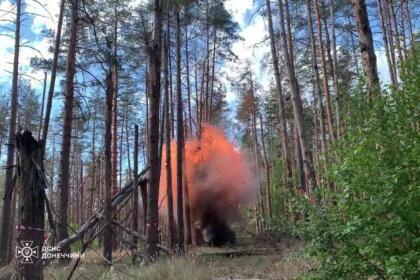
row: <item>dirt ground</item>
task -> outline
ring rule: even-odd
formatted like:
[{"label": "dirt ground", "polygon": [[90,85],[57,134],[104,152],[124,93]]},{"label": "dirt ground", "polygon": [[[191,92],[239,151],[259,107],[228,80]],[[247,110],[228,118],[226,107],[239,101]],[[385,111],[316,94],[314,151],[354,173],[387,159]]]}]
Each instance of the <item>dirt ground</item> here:
[{"label": "dirt ground", "polygon": [[[302,273],[309,270],[314,264],[310,261],[303,258],[302,251],[305,245],[300,241],[290,238],[275,238],[271,236],[266,236],[257,238],[246,231],[237,231],[237,242],[234,246],[216,248],[208,247],[196,247],[191,249],[182,257],[163,257],[156,262],[148,265],[138,262],[133,264],[132,259],[127,251],[119,251],[114,253],[114,263],[112,267],[104,266],[104,262],[100,255],[100,249],[97,251],[91,250],[87,252],[77,268],[72,279],[91,279],[95,280],[108,279],[148,279],[152,280],[169,279],[215,280],[240,279],[295,279]],[[74,262],[64,266],[54,263],[49,264],[44,270],[44,279],[67,279]],[[14,268],[10,267],[0,268],[0,279],[11,279]]]}]

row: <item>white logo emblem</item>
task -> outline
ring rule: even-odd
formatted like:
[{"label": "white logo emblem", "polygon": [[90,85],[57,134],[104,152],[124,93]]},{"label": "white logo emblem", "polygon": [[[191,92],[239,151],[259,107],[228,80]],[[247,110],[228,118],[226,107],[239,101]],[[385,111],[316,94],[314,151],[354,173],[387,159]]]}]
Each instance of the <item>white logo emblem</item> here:
[{"label": "white logo emblem", "polygon": [[21,263],[24,263],[29,264],[33,263],[33,258],[38,258],[39,253],[38,246],[36,246],[32,247],[33,241],[21,241],[21,243],[22,247],[17,246],[16,251],[16,258],[18,258],[22,257],[22,259]]}]

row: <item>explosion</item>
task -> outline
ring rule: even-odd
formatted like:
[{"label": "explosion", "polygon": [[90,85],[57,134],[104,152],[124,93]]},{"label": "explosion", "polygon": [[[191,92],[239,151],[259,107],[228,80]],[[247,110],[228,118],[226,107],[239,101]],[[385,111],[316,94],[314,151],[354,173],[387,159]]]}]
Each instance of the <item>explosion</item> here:
[{"label": "explosion", "polygon": [[[198,243],[203,241],[208,244],[219,245],[235,242],[235,234],[228,225],[239,218],[239,205],[253,203],[256,199],[257,192],[255,179],[252,175],[250,167],[243,154],[229,141],[221,130],[207,124],[203,128],[201,139],[191,139],[185,142],[184,179],[188,186],[191,211],[191,221],[195,234],[195,238]],[[166,185],[165,150],[163,150],[162,167],[160,185],[160,191],[161,213],[166,214],[161,208],[166,208]],[[177,194],[176,183],[177,176],[176,171],[176,143],[171,143],[171,151],[172,189],[174,202]],[[174,203],[174,213],[176,213],[176,203]]]}]

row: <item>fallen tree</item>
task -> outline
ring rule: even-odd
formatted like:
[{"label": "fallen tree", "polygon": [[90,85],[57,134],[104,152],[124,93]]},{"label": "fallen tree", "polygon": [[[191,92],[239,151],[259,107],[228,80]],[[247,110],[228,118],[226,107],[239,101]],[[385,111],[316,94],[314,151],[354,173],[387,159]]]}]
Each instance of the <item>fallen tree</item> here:
[{"label": "fallen tree", "polygon": [[[98,223],[104,218],[104,208],[96,212],[87,222],[77,229],[75,233],[68,238],[62,240],[55,245],[62,248],[71,244],[81,239],[85,235],[87,231],[93,227]],[[112,211],[114,211],[118,205],[126,199],[133,191],[133,190],[139,186],[142,188],[146,188],[147,176],[147,168],[139,174],[137,182],[133,181],[130,182],[119,191],[112,199]]]}]

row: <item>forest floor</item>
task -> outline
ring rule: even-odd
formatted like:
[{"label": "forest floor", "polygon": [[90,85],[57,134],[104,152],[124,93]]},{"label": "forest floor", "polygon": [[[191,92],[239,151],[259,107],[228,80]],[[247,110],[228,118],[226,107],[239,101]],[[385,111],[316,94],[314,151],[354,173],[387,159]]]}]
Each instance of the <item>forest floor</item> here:
[{"label": "forest floor", "polygon": [[[155,263],[149,265],[145,265],[138,262],[134,264],[127,251],[120,251],[114,252],[114,266],[105,268],[103,259],[93,250],[87,252],[74,273],[72,279],[143,279],[158,280],[162,279],[203,280],[211,279],[215,280],[240,279],[296,279],[301,273],[310,270],[315,264],[303,257],[304,242],[292,238],[269,235],[257,237],[243,229],[236,229],[237,241],[235,245],[224,247],[198,247],[192,248],[182,257],[163,257]],[[74,262],[64,266],[52,263],[44,269],[45,279],[67,279]],[[0,279],[10,279],[12,267],[7,268],[0,268]]]}]

